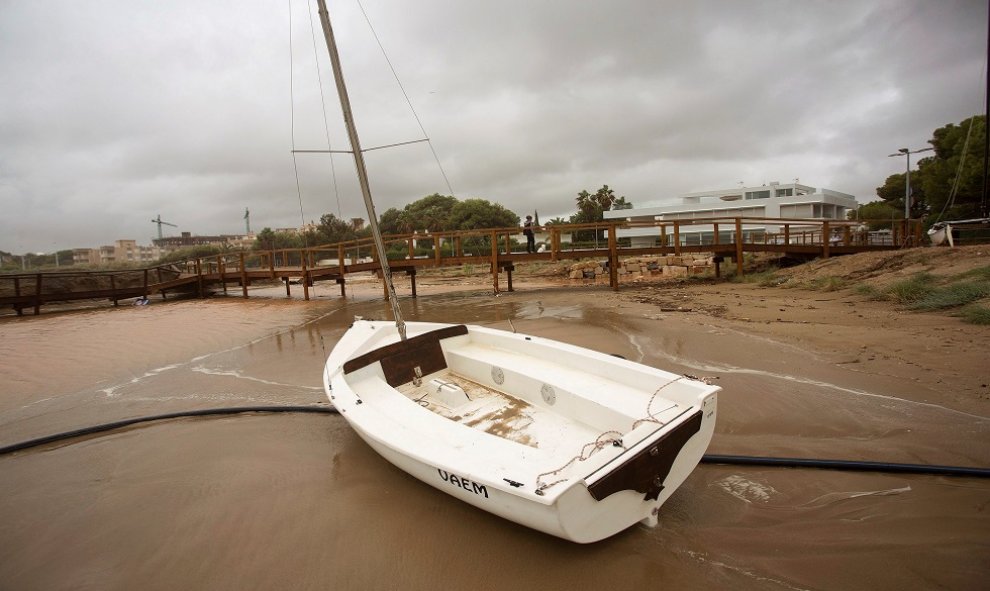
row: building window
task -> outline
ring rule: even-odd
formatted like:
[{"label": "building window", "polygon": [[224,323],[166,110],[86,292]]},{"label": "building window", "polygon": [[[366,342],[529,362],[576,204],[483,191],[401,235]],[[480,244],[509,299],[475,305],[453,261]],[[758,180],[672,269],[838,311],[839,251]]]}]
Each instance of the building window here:
[{"label": "building window", "polygon": [[776,191],[776,195],[777,197],[788,196],[793,196],[793,188],[788,188],[784,189],[777,189]]},{"label": "building window", "polygon": [[760,199],[766,199],[770,197],[770,190],[764,190],[762,191],[753,191],[745,193],[745,200]]}]

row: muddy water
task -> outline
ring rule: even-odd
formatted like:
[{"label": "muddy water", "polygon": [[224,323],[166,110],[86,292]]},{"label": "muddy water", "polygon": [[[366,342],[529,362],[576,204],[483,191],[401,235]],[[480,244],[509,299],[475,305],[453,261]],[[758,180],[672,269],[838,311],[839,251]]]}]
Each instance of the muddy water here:
[{"label": "muddy water", "polygon": [[[0,457],[0,589],[561,589],[565,588],[818,589],[984,588],[990,572],[990,482],[972,479],[701,465],[664,507],[656,530],[638,526],[590,547],[564,542],[486,514],[420,483],[378,458],[337,416],[278,414],[178,420],[155,423]],[[377,290],[357,288],[346,302],[324,294],[309,304],[281,299],[190,301],[6,320],[0,324],[0,445],[120,418],[219,406],[325,403],[319,380],[323,360],[354,315],[385,319],[389,310]],[[494,297],[478,291],[401,300],[408,320],[455,321],[509,328],[594,348],[679,372],[712,377],[724,388],[712,453],[841,458],[990,466],[990,420],[931,400],[919,402],[903,396],[911,381],[850,371],[784,342],[623,306],[593,289],[528,291]]]}]

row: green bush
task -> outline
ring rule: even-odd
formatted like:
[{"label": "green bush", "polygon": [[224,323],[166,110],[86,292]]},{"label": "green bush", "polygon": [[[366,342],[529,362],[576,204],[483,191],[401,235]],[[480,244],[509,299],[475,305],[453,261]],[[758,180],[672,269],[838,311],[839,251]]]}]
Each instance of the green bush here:
[{"label": "green bush", "polygon": [[958,307],[974,302],[990,295],[990,281],[952,284],[933,288],[922,297],[912,302],[909,308],[917,310],[940,310]]},{"label": "green bush", "polygon": [[990,325],[990,308],[984,306],[972,305],[964,308],[958,314],[963,320],[963,321],[971,324],[984,325]]},{"label": "green bush", "polygon": [[893,283],[884,290],[887,295],[896,302],[907,304],[921,300],[928,296],[936,289],[935,282],[935,277],[928,273],[923,272],[903,280]]}]

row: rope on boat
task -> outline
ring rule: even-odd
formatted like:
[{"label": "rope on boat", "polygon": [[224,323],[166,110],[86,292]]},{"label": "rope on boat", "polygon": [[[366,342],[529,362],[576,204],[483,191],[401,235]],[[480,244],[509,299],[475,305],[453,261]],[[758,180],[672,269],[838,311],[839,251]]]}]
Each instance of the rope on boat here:
[{"label": "rope on boat", "polygon": [[[541,483],[542,479],[546,476],[558,474],[575,462],[584,461],[588,459],[596,452],[611,444],[611,445],[625,448],[621,439],[622,433],[613,430],[601,433],[594,441],[585,444],[579,454],[557,469],[543,473],[537,476],[535,494],[542,496],[545,490],[569,479],[563,478],[550,483]],[[610,437],[603,439],[606,435],[614,434],[619,437]]]},{"label": "rope on boat", "polygon": [[[600,434],[595,440],[584,445],[579,454],[557,469],[543,473],[537,476],[535,494],[542,496],[545,490],[569,479],[562,478],[550,483],[545,483],[541,480],[547,476],[557,475],[577,461],[584,461],[588,459],[596,452],[610,444],[627,449],[622,442],[622,433],[615,431],[607,431]],[[656,389],[647,404],[646,409],[646,416],[635,421],[632,425],[631,431],[644,423],[651,422],[663,426],[665,423],[657,418],[651,408],[656,398],[663,389],[683,379],[688,379],[708,382],[708,378],[700,378],[685,374],[663,384]],[[674,404],[658,412],[669,410],[678,405]],[[605,435],[614,434],[618,436],[604,439]]]}]

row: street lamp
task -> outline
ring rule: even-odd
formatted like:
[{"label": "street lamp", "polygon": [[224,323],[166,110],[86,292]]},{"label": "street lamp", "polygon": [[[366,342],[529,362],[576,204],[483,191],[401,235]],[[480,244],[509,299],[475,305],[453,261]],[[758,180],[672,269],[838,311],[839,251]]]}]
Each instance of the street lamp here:
[{"label": "street lamp", "polygon": [[906,178],[905,201],[905,220],[910,220],[910,214],[911,197],[910,186],[910,155],[921,152],[930,151],[934,149],[933,147],[929,147],[912,151],[907,148],[902,148],[897,151],[899,153],[891,154],[887,157],[898,157],[902,155],[906,157]]}]

